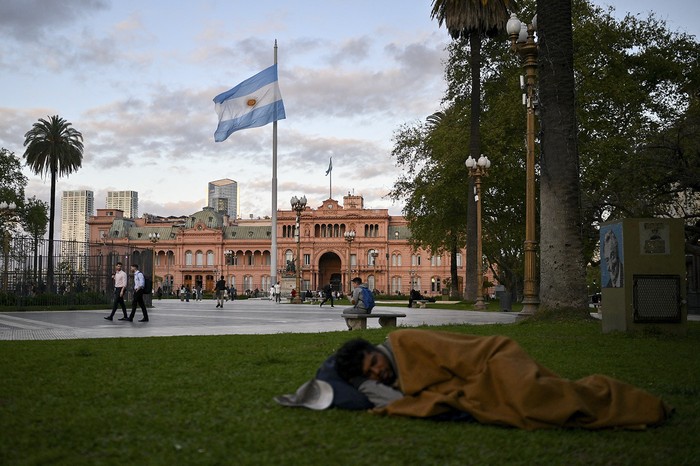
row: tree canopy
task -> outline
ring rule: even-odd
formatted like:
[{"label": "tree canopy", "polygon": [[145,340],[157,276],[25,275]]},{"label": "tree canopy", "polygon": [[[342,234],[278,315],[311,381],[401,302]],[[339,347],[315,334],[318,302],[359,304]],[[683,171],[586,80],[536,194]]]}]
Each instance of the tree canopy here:
[{"label": "tree canopy", "polygon": [[[602,9],[584,0],[573,1],[574,63],[581,199],[582,229],[585,261],[597,264],[598,224],[609,219],[638,216],[672,216],[686,219],[689,245],[697,244],[700,233],[699,183],[700,177],[700,102],[694,93],[700,86],[700,47],[693,36],[668,30],[666,23],[653,15],[645,18],[630,16],[616,21],[612,9]],[[467,171],[464,165],[469,139],[471,72],[463,38],[449,44],[449,58],[445,64],[446,90],[438,125],[434,120],[404,124],[395,131],[393,155],[402,172],[391,193],[392,198],[405,201],[404,213],[411,224],[414,243],[437,251],[450,249],[449,235],[463,247],[466,236]],[[499,281],[516,289],[521,286],[524,231],[525,153],[525,113],[518,88],[520,61],[510,53],[505,34],[484,42],[482,49],[482,106],[481,127],[482,151],[494,162],[482,185],[484,252],[490,262],[498,265]],[[532,17],[534,2],[523,2],[523,17]]]}]

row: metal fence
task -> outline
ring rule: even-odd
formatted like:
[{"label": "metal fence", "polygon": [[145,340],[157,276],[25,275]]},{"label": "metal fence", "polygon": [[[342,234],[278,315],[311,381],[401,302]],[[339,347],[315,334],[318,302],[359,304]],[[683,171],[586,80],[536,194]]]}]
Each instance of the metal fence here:
[{"label": "metal fence", "polygon": [[[117,262],[122,262],[125,271],[129,272],[129,266],[134,263],[138,264],[145,275],[152,276],[152,250],[123,246],[114,246],[81,242],[55,240],[53,251],[53,287],[49,287],[47,273],[49,241],[45,239],[35,241],[32,237],[7,235],[3,238],[2,251],[0,258],[0,271],[2,275],[0,294],[0,307],[22,307],[58,305],[104,304],[111,302],[114,288],[112,276]],[[130,276],[130,285],[134,284]]]}]

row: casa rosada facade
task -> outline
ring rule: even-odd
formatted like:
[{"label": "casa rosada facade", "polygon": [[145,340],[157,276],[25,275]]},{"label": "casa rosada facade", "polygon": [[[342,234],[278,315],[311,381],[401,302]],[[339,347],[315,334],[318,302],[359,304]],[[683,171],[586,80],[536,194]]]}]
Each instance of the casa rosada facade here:
[{"label": "casa rosada facade", "polygon": [[[412,288],[428,296],[440,295],[450,283],[450,257],[448,253],[434,256],[422,249],[414,250],[409,243],[410,230],[404,217],[388,215],[388,209],[364,209],[362,196],[346,195],[342,204],[331,198],[315,209],[306,206],[300,217],[299,263],[297,261],[297,244],[295,236],[296,212],[290,209],[277,211],[277,279],[294,277],[300,261],[301,290],[319,290],[330,282],[335,290],[348,292],[351,278],[358,276],[371,288],[383,293],[408,294]],[[157,217],[146,214],[141,218],[127,220],[119,209],[97,209],[97,215],[88,219],[92,248],[127,246],[153,250],[155,266],[154,288],[161,287],[165,291],[176,290],[183,286],[198,287],[211,292],[220,276],[224,274],[228,286],[235,287],[238,294],[256,290],[266,293],[275,279],[271,266],[272,233],[270,219],[233,219],[206,206],[203,210],[186,217]],[[457,255],[457,266],[460,279],[459,289],[463,289],[465,273],[463,262],[464,250]]]}]

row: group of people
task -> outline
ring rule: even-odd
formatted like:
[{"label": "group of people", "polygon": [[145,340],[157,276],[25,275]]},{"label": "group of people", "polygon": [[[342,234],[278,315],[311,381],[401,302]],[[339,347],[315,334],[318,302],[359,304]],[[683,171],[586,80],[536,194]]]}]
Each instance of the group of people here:
[{"label": "group of people", "polygon": [[148,322],[149,318],[143,296],[146,291],[146,283],[144,275],[139,269],[138,264],[131,264],[131,271],[134,281],[134,290],[132,302],[132,309],[130,315],[127,316],[126,304],[123,297],[127,287],[128,278],[126,272],[122,270],[123,264],[117,261],[115,273],[111,276],[114,282],[114,298],[113,307],[110,315],[103,317],[107,320],[112,321],[118,306],[122,307],[123,317],[117,320],[133,322],[137,306],[140,306],[143,316],[138,322]]}]

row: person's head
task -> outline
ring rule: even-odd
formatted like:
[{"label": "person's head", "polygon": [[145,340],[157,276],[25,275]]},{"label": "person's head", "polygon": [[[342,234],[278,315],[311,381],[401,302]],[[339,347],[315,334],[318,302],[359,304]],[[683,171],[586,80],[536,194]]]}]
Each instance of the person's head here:
[{"label": "person's head", "polygon": [[222,275],[221,274],[220,280],[224,280],[224,276]]},{"label": "person's head", "polygon": [[120,271],[122,268],[122,263],[117,261],[116,266],[117,271]]},{"label": "person's head", "polygon": [[131,271],[134,272],[138,270],[139,268],[138,264],[132,264],[131,267]]},{"label": "person's head", "polygon": [[606,261],[608,270],[611,271],[615,269],[618,265],[619,259],[619,247],[617,238],[613,231],[609,230],[605,235],[604,240],[604,254]]},{"label": "person's head", "polygon": [[351,280],[352,284],[353,288],[354,288],[361,285],[362,284],[362,280],[360,277],[356,277]]},{"label": "person's head", "polygon": [[390,385],[395,379],[395,375],[392,367],[387,357],[372,344],[366,340],[358,338],[346,342],[336,353],[336,369],[341,378],[348,381],[356,377],[362,377]]}]

